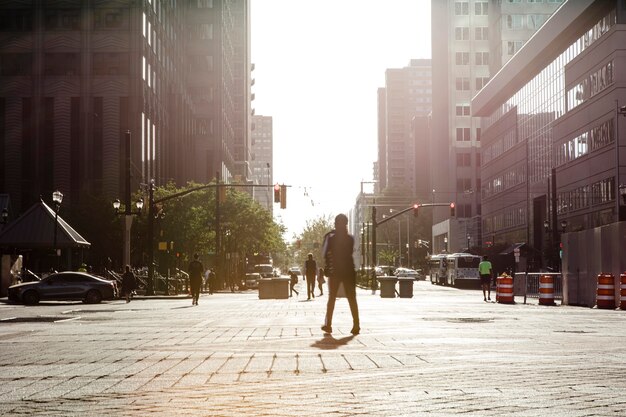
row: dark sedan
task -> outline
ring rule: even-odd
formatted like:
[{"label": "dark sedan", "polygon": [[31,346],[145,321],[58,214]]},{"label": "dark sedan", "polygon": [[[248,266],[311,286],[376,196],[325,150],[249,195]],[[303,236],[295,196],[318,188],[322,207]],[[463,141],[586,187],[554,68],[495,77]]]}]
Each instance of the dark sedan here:
[{"label": "dark sedan", "polygon": [[86,273],[78,272],[60,272],[48,276],[37,282],[28,282],[15,285],[9,287],[8,294],[9,300],[30,305],[38,304],[40,300],[81,300],[86,303],[94,304],[99,303],[104,299],[112,299],[116,297],[117,293],[116,285],[113,281],[109,281]]}]

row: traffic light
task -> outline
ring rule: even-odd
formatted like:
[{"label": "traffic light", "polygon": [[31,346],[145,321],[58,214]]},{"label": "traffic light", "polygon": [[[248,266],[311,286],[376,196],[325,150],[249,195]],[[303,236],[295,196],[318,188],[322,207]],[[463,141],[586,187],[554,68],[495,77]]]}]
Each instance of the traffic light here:
[{"label": "traffic light", "polygon": [[287,193],[287,186],[283,184],[283,185],[280,186],[280,207],[281,209],[285,209],[286,207],[287,201],[286,203]]},{"label": "traffic light", "polygon": [[274,187],[274,203],[278,203],[280,202],[281,192],[280,194],[281,188],[279,184],[275,184]]},{"label": "traffic light", "polygon": [[413,213],[414,217],[418,217],[418,214],[419,204],[415,203],[413,206]]},{"label": "traffic light", "polygon": [[455,217],[455,203],[453,202],[451,203],[450,204],[450,215],[451,217]]}]

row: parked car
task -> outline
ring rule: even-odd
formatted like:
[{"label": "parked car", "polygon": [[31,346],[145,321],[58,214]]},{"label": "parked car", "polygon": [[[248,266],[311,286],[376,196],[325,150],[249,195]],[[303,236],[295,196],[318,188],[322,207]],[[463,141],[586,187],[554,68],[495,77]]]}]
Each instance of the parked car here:
[{"label": "parked car", "polygon": [[375,269],[376,276],[390,276],[394,275],[394,269],[396,269],[392,266],[387,266],[384,265],[380,266],[376,266]]},{"label": "parked car", "polygon": [[244,280],[245,287],[249,289],[252,288],[258,288],[259,282],[259,281],[262,277],[261,274],[257,273],[246,273]]},{"label": "parked car", "polygon": [[303,275],[301,271],[300,267],[294,266],[295,267],[290,267],[288,271],[290,276],[291,273],[294,273],[299,276],[301,276]]},{"label": "parked car", "polygon": [[81,300],[86,303],[99,303],[103,300],[116,298],[117,294],[117,288],[116,283],[87,273],[79,272],[62,272],[52,274],[38,281],[18,284],[9,287],[8,292],[8,296],[9,300],[35,306],[41,300]]},{"label": "parked car", "polygon": [[420,276],[419,272],[413,269],[400,267],[402,268],[396,268],[395,275],[397,277],[408,277],[412,278],[416,280],[420,279],[424,279]]},{"label": "parked car", "polygon": [[274,277],[274,269],[272,265],[270,264],[259,264],[254,266],[254,272],[259,273],[262,277],[263,278],[270,278]]}]

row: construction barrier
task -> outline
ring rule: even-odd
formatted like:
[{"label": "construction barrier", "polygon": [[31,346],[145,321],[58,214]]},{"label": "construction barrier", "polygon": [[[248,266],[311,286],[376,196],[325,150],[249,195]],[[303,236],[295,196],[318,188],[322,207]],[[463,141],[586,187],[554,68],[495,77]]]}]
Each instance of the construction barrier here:
[{"label": "construction barrier", "polygon": [[513,277],[506,275],[497,277],[496,285],[496,301],[499,303],[510,304],[514,304],[513,281]]},{"label": "construction barrier", "polygon": [[622,310],[626,310],[626,272],[625,272],[619,276],[620,283],[619,300],[619,306]]},{"label": "construction barrier", "polygon": [[542,275],[539,279],[539,304],[551,306],[555,305],[554,299],[554,276],[550,275]]},{"label": "construction barrier", "polygon": [[615,282],[613,274],[608,274],[600,273],[597,278],[597,292],[596,303],[598,308],[603,309],[615,309],[616,305],[615,296]]}]

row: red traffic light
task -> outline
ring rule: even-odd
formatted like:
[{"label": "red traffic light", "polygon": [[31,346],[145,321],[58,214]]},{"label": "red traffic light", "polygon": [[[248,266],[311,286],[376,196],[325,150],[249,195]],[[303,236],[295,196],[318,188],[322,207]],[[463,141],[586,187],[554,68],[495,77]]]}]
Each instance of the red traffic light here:
[{"label": "red traffic light", "polygon": [[414,217],[418,217],[418,213],[419,205],[420,204],[417,203],[413,204],[413,213]]},{"label": "red traffic light", "polygon": [[279,203],[281,200],[280,195],[281,197],[281,192],[280,194],[281,188],[279,184],[275,184],[274,187],[274,201],[275,203]]},{"label": "red traffic light", "polygon": [[452,202],[450,204],[450,215],[451,217],[455,217],[455,204],[456,203]]}]

